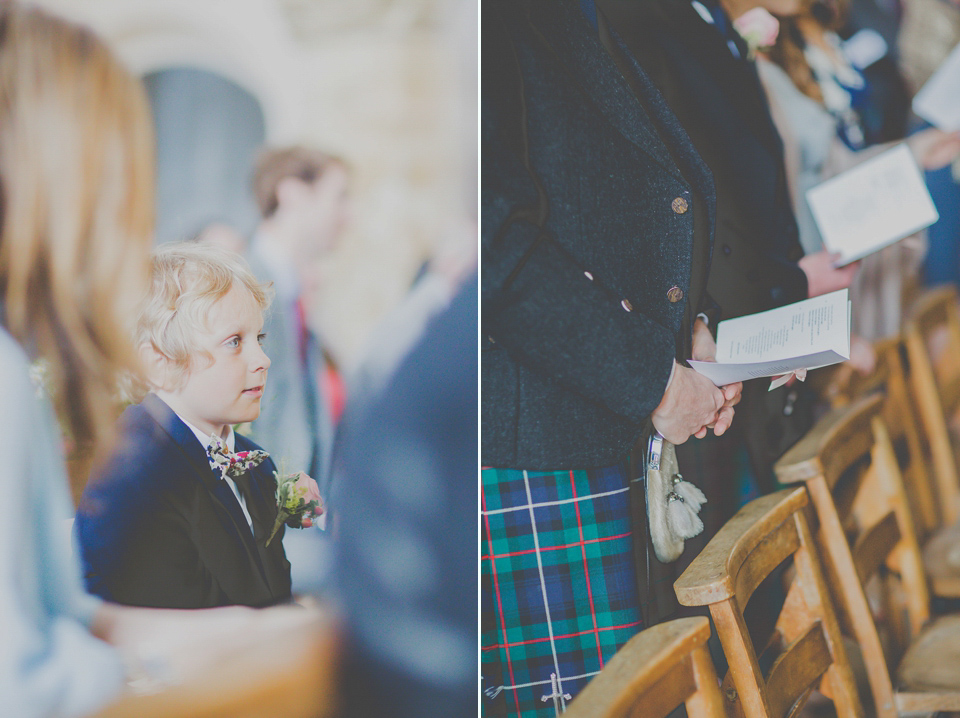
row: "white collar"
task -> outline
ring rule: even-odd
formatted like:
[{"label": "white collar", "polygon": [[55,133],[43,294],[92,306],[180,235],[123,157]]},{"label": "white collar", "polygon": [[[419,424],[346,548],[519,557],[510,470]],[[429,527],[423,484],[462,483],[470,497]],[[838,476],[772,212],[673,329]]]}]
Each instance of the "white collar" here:
[{"label": "white collar", "polygon": [[[205,433],[196,427],[176,412],[174,412],[193,433],[197,438],[205,449],[209,446],[212,440],[212,435]],[[232,454],[235,450],[235,433],[232,426],[228,430],[228,435],[225,441],[228,449]]]}]

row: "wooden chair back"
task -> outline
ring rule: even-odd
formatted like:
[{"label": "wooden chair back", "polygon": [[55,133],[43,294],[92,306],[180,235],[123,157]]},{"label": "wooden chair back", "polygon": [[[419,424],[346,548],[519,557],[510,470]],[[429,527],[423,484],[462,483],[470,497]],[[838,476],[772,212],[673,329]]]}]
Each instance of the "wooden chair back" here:
[{"label": "wooden chair back", "polygon": [[863,397],[878,393],[885,396],[881,412],[898,460],[918,539],[921,544],[940,527],[939,499],[929,441],[922,430],[916,403],[913,399],[905,341],[901,336],[877,341],[873,347],[877,359],[873,372],[865,376],[848,370],[841,380],[833,382],[830,403],[835,408],[846,406]]},{"label": "wooden chair back", "polygon": [[960,412],[960,311],[956,289],[951,286],[933,289],[921,295],[911,309],[904,327],[911,388],[931,455],[936,483],[941,524],[952,525],[960,519],[960,489],[954,445],[949,427]]},{"label": "wooden chair back", "polygon": [[[724,685],[729,715],[759,718],[797,716],[814,687],[831,697],[840,718],[864,715],[806,516],[809,498],[802,486],[764,496],[746,505],[719,531],[674,585],[681,605],[708,605],[730,667]],[[751,597],[767,576],[778,575],[777,568],[791,559],[795,572],[770,636],[756,635],[758,628],[743,613]]]},{"label": "wooden chair back", "polygon": [[[930,600],[920,552],[894,449],[882,418],[883,396],[874,394],[827,415],[802,440],[783,456],[776,466],[777,478],[784,483],[805,483],[818,518],[817,539],[843,631],[860,645],[873,697],[875,713],[880,716],[897,716],[896,703],[888,666],[897,665],[910,642],[930,618]],[[875,614],[867,597],[868,587],[877,589],[880,600]],[[878,622],[887,640],[882,641]]]},{"label": "wooden chair back", "polygon": [[706,646],[711,631],[708,619],[699,616],[671,621],[653,626],[639,633],[626,643],[580,693],[569,706],[565,714],[566,718],[626,718],[637,716],[648,718],[664,718],[680,705],[685,705],[689,718],[726,718],[715,669]]}]

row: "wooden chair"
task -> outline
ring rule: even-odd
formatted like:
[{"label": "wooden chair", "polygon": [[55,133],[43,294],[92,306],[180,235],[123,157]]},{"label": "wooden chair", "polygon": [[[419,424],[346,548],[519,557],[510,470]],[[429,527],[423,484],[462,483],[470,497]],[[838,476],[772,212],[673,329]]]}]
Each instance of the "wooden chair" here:
[{"label": "wooden chair", "polygon": [[[952,599],[960,597],[960,521],[942,525],[938,485],[944,482],[950,485],[956,478],[956,465],[948,450],[938,462],[933,450],[948,434],[943,416],[938,410],[928,414],[928,423],[934,426],[935,432],[932,437],[920,420],[910,368],[913,363],[908,361],[905,340],[892,338],[876,343],[877,366],[870,376],[849,378],[847,384],[833,393],[832,403],[835,407],[847,405],[858,398],[878,391],[885,396],[882,413],[897,458],[931,590],[935,596]],[[921,357],[921,375],[932,377],[928,361]]]},{"label": "wooden chair", "polygon": [[956,289],[951,286],[931,290],[922,295],[911,309],[904,329],[912,392],[930,449],[938,494],[941,524],[947,526],[956,524],[960,518],[960,481],[957,470],[957,453],[948,426],[960,411],[960,311]]},{"label": "wooden chair", "polygon": [[[724,684],[729,714],[755,718],[796,716],[815,687],[833,699],[837,714],[843,718],[864,715],[806,517],[808,498],[802,487],[781,491],[758,499],[744,506],[714,537],[674,585],[681,605],[708,605],[730,669]],[[748,602],[760,583],[790,558],[796,570],[771,636],[754,640],[744,612]]]},{"label": "wooden chair", "polygon": [[569,718],[664,718],[680,705],[685,705],[689,718],[722,718],[726,716],[716,673],[706,646],[710,633],[709,621],[703,616],[675,620],[656,625],[638,633],[620,649],[598,675],[593,678],[570,705],[564,715]]},{"label": "wooden chair", "polygon": [[282,716],[286,718],[328,718],[337,714],[338,631],[332,615],[327,611],[317,616],[310,626],[279,631],[269,641],[230,656],[220,663],[199,674],[190,676],[183,682],[146,694],[127,694],[91,718],[262,718],[266,716]]},{"label": "wooden chair", "polygon": [[898,457],[917,535],[922,543],[935,534],[940,527],[937,492],[929,447],[921,427],[915,404],[911,397],[911,388],[904,340],[900,336],[874,342],[876,364],[873,372],[866,376],[850,371],[833,383],[829,400],[833,408],[848,406],[856,400],[880,392],[884,397],[882,414]]},{"label": "wooden chair", "polygon": [[[883,398],[876,394],[827,415],[777,463],[776,472],[781,483],[805,483],[820,522],[815,532],[844,634],[859,643],[874,703],[873,714],[887,718],[913,712],[960,710],[960,616],[946,616],[931,622],[927,581],[895,453],[882,418]],[[868,599],[868,592],[880,598],[873,607]]]}]

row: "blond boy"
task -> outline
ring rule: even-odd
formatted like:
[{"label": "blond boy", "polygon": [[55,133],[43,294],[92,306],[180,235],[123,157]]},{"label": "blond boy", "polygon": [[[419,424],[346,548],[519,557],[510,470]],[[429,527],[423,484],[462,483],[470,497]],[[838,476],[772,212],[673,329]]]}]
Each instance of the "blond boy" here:
[{"label": "blond boy", "polygon": [[138,317],[136,337],[149,391],[140,403],[128,408],[120,420],[120,442],[110,461],[94,475],[82,499],[76,522],[88,590],[108,600],[131,605],[177,608],[197,608],[236,604],[265,606],[290,599],[290,566],[283,552],[282,534],[265,546],[276,516],[274,462],[253,442],[234,432],[233,426],[257,418],[271,360],[263,351],[263,314],[271,299],[239,256],[212,246],[179,243],[156,250],[149,295]]}]

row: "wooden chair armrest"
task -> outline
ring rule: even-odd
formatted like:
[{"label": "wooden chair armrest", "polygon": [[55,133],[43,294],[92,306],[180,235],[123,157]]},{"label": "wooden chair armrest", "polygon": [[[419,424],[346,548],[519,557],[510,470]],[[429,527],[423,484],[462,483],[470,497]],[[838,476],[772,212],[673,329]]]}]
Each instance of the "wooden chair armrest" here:
[{"label": "wooden chair armrest", "polygon": [[757,499],[740,509],[736,515],[726,523],[687,568],[674,585],[678,600],[682,605],[693,606],[708,605],[729,599],[735,592],[738,569],[757,545],[765,538],[772,528],[782,523],[787,517],[807,504],[808,498],[804,487],[786,489]]},{"label": "wooden chair armrest", "polygon": [[665,622],[642,631],[629,640],[579,694],[564,714],[569,718],[605,718],[609,716],[631,715],[629,708],[646,692],[695,649],[705,645],[711,633],[707,617],[697,616]]},{"label": "wooden chair armrest", "polygon": [[[872,441],[870,432],[860,431],[863,424],[868,424],[881,410],[884,397],[878,393],[858,400],[847,406],[832,410],[818,421],[810,431],[778,460],[774,468],[778,480],[785,484],[799,483],[825,474],[831,479],[831,468],[846,465],[850,456],[859,456],[868,449]],[[851,436],[859,439],[852,441]]]}]

